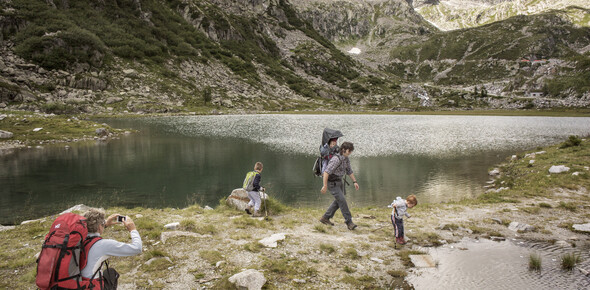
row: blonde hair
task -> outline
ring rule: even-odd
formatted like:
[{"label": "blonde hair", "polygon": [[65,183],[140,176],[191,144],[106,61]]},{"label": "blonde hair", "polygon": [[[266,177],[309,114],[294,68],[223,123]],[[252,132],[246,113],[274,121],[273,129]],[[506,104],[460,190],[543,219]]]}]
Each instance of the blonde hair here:
[{"label": "blonde hair", "polygon": [[255,167],[254,165],[254,170],[262,170],[263,168],[263,164],[260,162],[256,162]]},{"label": "blonde hair", "polygon": [[90,208],[84,215],[84,216],[87,220],[87,224],[88,232],[91,233],[95,233],[99,231],[99,226],[104,224],[105,222],[105,213],[104,209],[94,208]]},{"label": "blonde hair", "polygon": [[417,199],[416,196],[412,194],[413,195],[410,195],[406,198],[406,202],[407,201],[411,203],[415,206],[416,206],[418,202],[417,203]]}]

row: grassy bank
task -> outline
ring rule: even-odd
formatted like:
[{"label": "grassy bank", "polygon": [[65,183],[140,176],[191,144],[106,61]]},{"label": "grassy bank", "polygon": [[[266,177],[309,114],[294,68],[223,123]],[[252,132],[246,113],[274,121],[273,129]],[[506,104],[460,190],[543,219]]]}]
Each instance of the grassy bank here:
[{"label": "grassy bank", "polygon": [[[576,223],[586,223],[590,217],[590,198],[588,191],[590,184],[590,143],[586,139],[537,149],[534,157],[524,152],[518,153],[515,159],[510,158],[498,167],[501,173],[490,187],[492,191],[474,199],[440,204],[420,204],[410,211],[414,217],[406,220],[406,235],[410,240],[409,244],[401,247],[394,244],[388,209],[380,207],[352,208],[354,219],[359,226],[355,231],[348,231],[339,213],[334,219],[335,227],[326,226],[318,222],[322,209],[298,208],[286,207],[273,200],[270,207],[272,214],[268,220],[252,218],[240,211],[227,207],[223,201],[214,209],[207,210],[198,205],[182,209],[110,208],[106,212],[130,215],[135,221],[144,243],[144,253],[138,256],[111,259],[111,265],[121,273],[120,289],[149,288],[194,288],[205,286],[216,289],[233,289],[228,277],[247,269],[259,269],[267,279],[266,288],[277,289],[307,287],[318,288],[410,288],[404,281],[407,270],[413,266],[409,258],[410,254],[420,253],[420,247],[433,247],[458,241],[465,237],[476,238],[505,237],[550,242],[563,241],[582,250],[590,246],[589,234],[577,232],[571,226]],[[55,215],[0,232],[0,288],[17,289],[34,288],[35,270],[35,255],[40,249],[44,237]],[[257,241],[277,233],[286,233],[286,240],[279,242],[278,248],[266,248]],[[112,226],[103,236],[129,242],[129,234],[120,226]],[[512,221],[534,226],[531,230],[514,232],[507,227]],[[564,165],[570,168],[569,172],[549,175],[548,170],[553,165]],[[164,224],[180,221],[180,228],[176,231],[163,229]]]},{"label": "grassy bank", "polygon": [[0,143],[5,142],[10,142],[25,145],[34,145],[47,143],[66,142],[72,142],[87,139],[91,139],[97,136],[96,129],[103,128],[114,134],[121,134],[124,130],[112,128],[105,124],[100,124],[85,119],[86,117],[74,115],[59,115],[29,112],[25,111],[0,111],[0,115],[7,115],[4,119],[0,121],[0,130],[7,131],[14,134],[12,138],[4,139]]}]

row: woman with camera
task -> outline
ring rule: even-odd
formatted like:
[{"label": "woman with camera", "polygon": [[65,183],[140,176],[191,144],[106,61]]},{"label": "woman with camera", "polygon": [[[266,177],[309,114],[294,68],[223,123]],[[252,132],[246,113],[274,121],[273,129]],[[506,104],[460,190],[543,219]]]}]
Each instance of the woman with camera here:
[{"label": "woman with camera", "polygon": [[[132,219],[128,217],[117,214],[110,215],[105,221],[105,212],[101,209],[92,208],[83,215],[87,219],[88,235],[84,243],[84,247],[87,258],[87,263],[81,272],[83,279],[92,280],[102,280],[104,284],[116,288],[118,275],[114,269],[109,269],[107,263],[107,269],[102,273],[100,272],[103,262],[105,263],[108,258],[112,256],[129,256],[141,254],[142,250],[142,241],[140,236]],[[124,243],[110,239],[103,239],[101,236],[105,228],[117,223],[122,223],[130,233],[132,241],[131,243]]]}]

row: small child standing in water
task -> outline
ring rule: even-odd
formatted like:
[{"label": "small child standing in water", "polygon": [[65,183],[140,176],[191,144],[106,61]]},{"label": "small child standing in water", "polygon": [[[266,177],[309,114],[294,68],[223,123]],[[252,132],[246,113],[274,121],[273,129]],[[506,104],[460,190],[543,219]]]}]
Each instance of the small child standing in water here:
[{"label": "small child standing in water", "polygon": [[402,245],[406,244],[404,237],[404,232],[403,217],[404,215],[409,218],[410,216],[407,212],[408,209],[412,208],[417,205],[417,200],[415,195],[409,195],[404,201],[401,197],[397,197],[390,206],[393,208],[391,216],[391,220],[394,227],[395,232],[396,242]]}]

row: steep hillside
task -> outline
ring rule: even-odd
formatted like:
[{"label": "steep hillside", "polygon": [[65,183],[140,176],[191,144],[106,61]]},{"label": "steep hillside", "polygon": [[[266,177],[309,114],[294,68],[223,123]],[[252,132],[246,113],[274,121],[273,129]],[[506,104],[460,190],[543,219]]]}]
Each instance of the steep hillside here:
[{"label": "steep hillside", "polygon": [[389,52],[389,48],[406,39],[427,35],[438,30],[427,22],[404,0],[335,0],[291,0],[299,15],[306,20],[323,36],[335,43],[335,45],[343,51],[349,52],[355,58],[373,67],[386,61]]},{"label": "steep hillside", "polygon": [[0,18],[2,46],[0,68],[0,106],[58,112],[161,111],[208,111],[212,109],[237,108],[252,110],[274,110],[316,108],[339,108],[346,105],[366,103],[365,98],[374,95],[387,95],[389,100],[393,100],[399,88],[396,82],[371,71],[342,52],[298,16],[292,6],[285,0],[202,1],[198,0],[120,0],[116,1],[66,0],[55,1],[14,0],[2,2]]},{"label": "steep hillside", "polygon": [[516,16],[507,20],[475,28],[443,32],[432,35],[425,41],[408,42],[391,50],[391,62],[386,69],[413,82],[427,82],[441,86],[459,86],[477,91],[477,87],[485,88],[487,94],[511,96],[516,95],[527,96],[526,92],[540,91],[546,96],[560,98],[573,98],[587,103],[590,96],[590,28],[576,27],[559,12],[551,12],[532,16]]},{"label": "steep hillside", "polygon": [[463,28],[474,27],[506,19],[518,15],[531,15],[538,14],[554,10],[565,10],[567,15],[574,24],[581,26],[590,27],[590,17],[579,13],[581,11],[574,9],[566,9],[571,6],[577,6],[583,8],[590,9],[590,1],[584,0],[448,0],[444,1],[434,0],[414,0],[413,4],[417,12],[421,14],[424,18],[435,25],[442,30],[451,30]]}]

